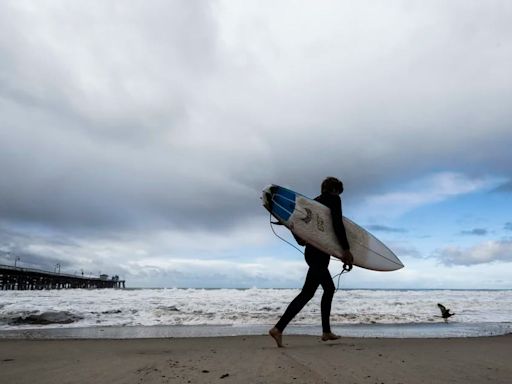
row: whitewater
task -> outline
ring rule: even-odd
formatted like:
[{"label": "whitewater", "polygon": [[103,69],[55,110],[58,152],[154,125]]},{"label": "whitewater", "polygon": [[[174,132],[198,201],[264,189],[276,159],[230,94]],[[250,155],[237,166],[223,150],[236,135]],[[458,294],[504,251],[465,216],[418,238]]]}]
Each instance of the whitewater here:
[{"label": "whitewater", "polygon": [[[108,335],[109,329],[127,329],[137,329],[136,335],[162,335],[162,327],[172,330],[164,334],[192,335],[229,334],[255,334],[262,333],[276,322],[292,299],[299,293],[298,289],[175,289],[123,289],[23,291],[0,291],[0,336],[30,330],[60,330],[60,334],[76,335],[78,329],[94,333],[101,329],[104,335]],[[340,290],[335,294],[332,306],[331,325],[341,334],[354,334],[358,336],[429,337],[475,336],[512,333],[512,290]],[[320,324],[320,300],[322,292],[320,288],[315,296],[294,320],[289,332],[298,333],[316,333]],[[447,322],[441,318],[437,303],[441,303],[457,314]],[[49,315],[49,320],[42,324],[30,322],[31,316]]]}]

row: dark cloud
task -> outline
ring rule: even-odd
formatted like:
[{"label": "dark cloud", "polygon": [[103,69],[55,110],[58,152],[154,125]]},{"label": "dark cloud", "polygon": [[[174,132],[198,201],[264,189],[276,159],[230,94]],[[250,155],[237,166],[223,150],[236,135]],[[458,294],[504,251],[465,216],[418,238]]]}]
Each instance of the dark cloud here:
[{"label": "dark cloud", "polygon": [[17,232],[9,229],[4,226],[0,226],[0,264],[13,265],[16,258],[17,260],[17,265],[22,267],[49,270],[53,270],[56,264],[60,264],[64,268],[68,267],[73,257],[68,260],[57,256],[52,249],[67,248],[75,244],[69,239],[61,238],[52,238],[51,237],[45,239],[41,236],[32,235],[25,232]]},{"label": "dark cloud", "polygon": [[512,193],[512,181],[508,181],[508,182],[502,184],[495,189],[494,188],[493,192],[504,193]]},{"label": "dark cloud", "polygon": [[24,250],[18,249],[14,249],[13,251],[8,253],[0,252],[0,263],[5,265],[14,266],[16,261],[16,266],[23,268],[37,269],[47,271],[55,271],[56,265],[60,263],[63,272],[67,265],[62,265],[60,260],[56,258],[47,257],[38,253],[34,253],[28,252]]},{"label": "dark cloud", "polygon": [[18,267],[54,271],[58,263],[62,273],[78,273],[82,271],[86,274],[98,275],[102,271],[111,274],[127,274],[126,270],[117,258],[98,257],[97,250],[86,245],[83,240],[76,241],[69,236],[55,232],[51,233],[44,230],[25,229],[21,231],[9,229],[4,225],[0,225],[0,264],[13,266],[16,258]]},{"label": "dark cloud", "polygon": [[[0,147],[0,169],[5,178],[0,193],[0,215],[6,219],[61,228],[116,230],[129,228],[196,227],[214,230],[230,226],[256,212],[257,191],[248,190],[247,183],[238,182],[229,171],[230,163],[250,171],[250,159],[240,159],[241,152],[207,144],[210,137],[215,142],[215,132],[197,130],[191,126],[195,112],[186,110],[195,108],[191,90],[215,71],[217,33],[211,7],[192,2],[161,2],[153,7],[130,6],[119,10],[99,2],[84,10],[79,7],[54,5],[37,13],[27,13],[22,7],[8,6],[3,15],[6,31],[0,39],[1,67],[6,75],[0,78],[0,108],[3,118]],[[80,15],[82,21],[75,26],[67,23]],[[61,55],[59,48],[70,50],[77,55]],[[193,143],[203,141],[203,148],[195,148]],[[33,38],[40,39],[39,44],[32,45]],[[91,82],[82,82],[82,76],[90,78]],[[182,33],[187,27],[194,33]],[[108,29],[108,39],[101,32]],[[12,36],[7,39],[7,28]]]},{"label": "dark cloud", "polygon": [[[344,179],[344,208],[435,170],[446,170],[476,177],[483,175],[510,175],[512,137],[510,133],[512,85],[508,63],[512,60],[509,4],[495,10],[485,5],[467,8],[424,5],[413,11],[391,6],[377,23],[366,6],[333,9],[317,18],[289,13],[293,6],[270,11],[240,8],[234,3],[221,6],[197,1],[158,1],[150,6],[140,3],[119,7],[103,1],[90,1],[87,5],[38,2],[33,11],[15,2],[0,4],[0,216],[4,225],[4,239],[29,262],[41,266],[63,261],[62,249],[78,254],[84,259],[68,266],[89,265],[106,258],[100,251],[89,256],[81,241],[93,242],[119,235],[122,243],[135,232],[140,241],[169,230],[229,236],[235,230],[246,228],[249,221],[267,216],[259,201],[260,190],[270,182],[287,186],[312,197],[318,194],[323,177],[331,175]],[[373,27],[364,32],[351,30],[354,14]],[[376,225],[372,230],[401,233],[404,229]],[[303,35],[289,34],[300,23],[309,25]],[[51,230],[57,234],[50,238],[40,234]],[[358,44],[346,37],[358,34]],[[314,6],[311,13],[327,9]],[[71,237],[76,244],[64,243]]]},{"label": "dark cloud", "polygon": [[366,228],[371,231],[387,232],[394,233],[403,233],[407,232],[407,230],[402,228],[396,228],[383,225],[374,224],[372,225],[367,225]]},{"label": "dark cloud", "polygon": [[483,236],[487,234],[488,234],[488,230],[484,228],[473,228],[475,229],[468,230],[464,230],[460,232],[461,234],[466,235],[470,235]]},{"label": "dark cloud", "polygon": [[[263,213],[259,206],[259,190],[271,182],[290,186],[312,197],[318,193],[320,181],[329,174],[345,180],[347,205],[361,200],[370,192],[374,193],[436,167],[494,169],[490,161],[500,156],[500,164],[512,161],[509,154],[510,136],[504,127],[511,118],[501,93],[505,88],[467,62],[455,76],[438,62],[433,68],[420,65],[426,53],[418,48],[413,34],[402,40],[402,48],[411,57],[381,70],[331,78],[327,83],[321,73],[308,80],[312,88],[308,93],[295,91],[304,85],[299,66],[296,79],[288,72],[282,72],[290,87],[278,90],[272,81],[272,72],[250,60],[241,68],[220,37],[224,21],[214,9],[197,2],[158,3],[156,7],[127,7],[121,11],[99,2],[89,8],[56,6],[32,15],[15,6],[3,12],[5,33],[0,43],[4,76],[1,81],[3,126],[0,162],[6,181],[0,191],[0,213],[3,218],[65,229],[114,231],[136,228],[187,227],[215,231],[242,224],[247,219]],[[448,23],[434,34],[446,37],[456,48],[464,38],[459,28]],[[444,81],[431,83],[429,78],[449,78],[452,83],[463,85],[464,92],[445,95]],[[364,59],[355,55],[347,65],[342,57],[334,54],[332,61],[343,65],[336,73]],[[360,89],[361,83],[372,80],[372,95],[349,92]],[[427,48],[440,54],[448,47],[432,39]],[[459,136],[460,114],[473,135]],[[480,61],[494,63],[496,51],[481,53]],[[252,60],[257,52],[249,52],[243,38],[238,50]],[[484,42],[477,39],[465,43],[476,49]],[[432,94],[418,92],[427,81]],[[280,67],[264,50],[261,57]],[[411,71],[403,69],[412,61],[418,63]],[[478,141],[478,160],[471,149]],[[473,83],[474,72],[479,73],[478,86]],[[480,114],[485,114],[491,121],[481,122]],[[468,103],[481,106],[466,110]],[[390,54],[374,46],[376,53]],[[490,14],[481,23],[491,23]],[[415,135],[403,135],[414,128]],[[305,58],[304,69],[311,63]],[[492,106],[493,115],[485,111]]]},{"label": "dark cloud", "polygon": [[507,222],[506,224],[505,222],[504,229],[507,230],[512,231],[512,222]]}]

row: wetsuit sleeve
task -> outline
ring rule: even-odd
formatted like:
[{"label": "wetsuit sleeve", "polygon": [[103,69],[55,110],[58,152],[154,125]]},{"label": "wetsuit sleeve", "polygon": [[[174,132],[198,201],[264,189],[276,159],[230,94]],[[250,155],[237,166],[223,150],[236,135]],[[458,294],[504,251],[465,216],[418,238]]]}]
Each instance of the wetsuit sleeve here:
[{"label": "wetsuit sleeve", "polygon": [[332,218],[333,223],[334,231],[341,245],[343,250],[350,250],[350,246],[347,237],[345,228],[343,223],[342,216],[341,200],[339,196],[334,196],[330,202],[330,206]]}]

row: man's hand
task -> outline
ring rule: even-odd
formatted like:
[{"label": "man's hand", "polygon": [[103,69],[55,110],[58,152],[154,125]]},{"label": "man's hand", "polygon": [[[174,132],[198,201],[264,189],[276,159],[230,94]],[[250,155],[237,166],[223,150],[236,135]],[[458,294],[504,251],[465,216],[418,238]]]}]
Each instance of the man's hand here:
[{"label": "man's hand", "polygon": [[346,265],[348,266],[348,270],[349,272],[352,268],[353,262],[353,256],[350,250],[343,250],[342,254],[341,259],[344,264],[344,270]]}]

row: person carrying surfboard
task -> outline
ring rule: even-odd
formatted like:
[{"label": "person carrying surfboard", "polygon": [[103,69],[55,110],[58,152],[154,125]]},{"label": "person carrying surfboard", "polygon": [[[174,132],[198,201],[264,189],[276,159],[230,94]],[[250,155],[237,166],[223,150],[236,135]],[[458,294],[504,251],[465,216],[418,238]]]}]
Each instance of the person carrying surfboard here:
[{"label": "person carrying surfboard", "polygon": [[[294,235],[300,245],[305,245],[305,260],[309,267],[306,277],[304,285],[299,295],[295,297],[289,305],[280,319],[273,328],[268,331],[276,342],[278,347],[283,347],[282,336],[284,330],[288,324],[302,309],[311,300],[320,284],[323,289],[323,293],[321,301],[321,313],[323,334],[321,339],[324,341],[340,339],[340,337],[332,333],[330,326],[330,319],[331,305],[335,290],[335,286],[332,280],[328,267],[330,259],[330,255],[307,243],[301,239]],[[328,177],[321,183],[321,194],[314,199],[330,208],[331,212],[334,231],[339,242],[343,250],[342,256],[340,258],[349,269],[352,269],[353,259],[342,218],[342,211],[340,195],[343,191],[343,183],[335,177]]]}]

